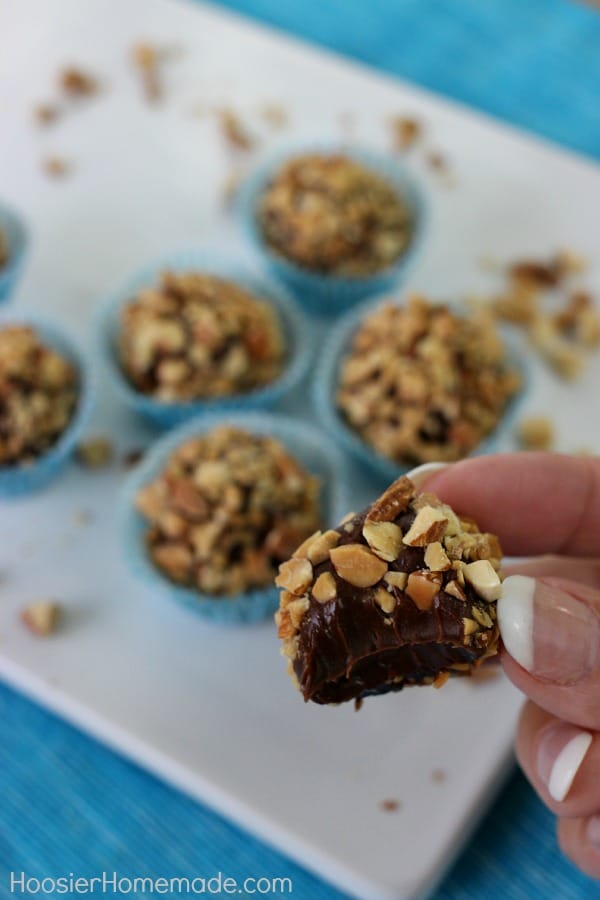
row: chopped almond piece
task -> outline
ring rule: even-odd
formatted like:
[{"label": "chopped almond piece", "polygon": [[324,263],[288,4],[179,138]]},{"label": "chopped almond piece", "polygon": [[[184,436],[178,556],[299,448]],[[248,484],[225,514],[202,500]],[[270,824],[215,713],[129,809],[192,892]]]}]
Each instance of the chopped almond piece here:
[{"label": "chopped almond piece", "polygon": [[427,544],[438,541],[443,536],[448,520],[441,510],[430,506],[426,506],[419,510],[411,527],[404,537],[404,543],[410,546],[418,546],[425,547]]},{"label": "chopped almond piece", "polygon": [[21,618],[24,624],[35,634],[42,637],[48,636],[56,630],[59,620],[61,612],[61,608],[59,604],[53,601],[47,600],[43,600],[32,604],[22,611]]}]

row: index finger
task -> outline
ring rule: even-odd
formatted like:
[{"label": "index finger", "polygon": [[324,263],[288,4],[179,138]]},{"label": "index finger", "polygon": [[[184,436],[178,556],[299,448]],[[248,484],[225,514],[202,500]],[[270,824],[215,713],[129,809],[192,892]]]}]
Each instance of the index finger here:
[{"label": "index finger", "polygon": [[428,479],[425,489],[434,492],[458,511],[473,517],[481,529],[498,534],[506,554],[514,556],[531,556],[548,553],[587,557],[600,556],[600,459],[545,453],[526,452],[477,457],[454,464]]}]

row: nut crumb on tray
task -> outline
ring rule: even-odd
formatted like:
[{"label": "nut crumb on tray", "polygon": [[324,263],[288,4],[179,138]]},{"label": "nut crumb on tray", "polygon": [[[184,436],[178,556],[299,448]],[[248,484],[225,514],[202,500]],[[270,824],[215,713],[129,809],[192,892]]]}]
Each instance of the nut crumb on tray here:
[{"label": "nut crumb on tray", "polygon": [[139,74],[145,99],[150,103],[155,103],[163,97],[163,86],[161,76],[162,65],[168,55],[165,49],[155,44],[144,42],[139,42],[132,47],[131,54],[132,61]]},{"label": "nut crumb on tray", "polygon": [[547,451],[553,448],[555,438],[553,421],[547,416],[530,416],[521,420],[518,426],[517,434],[520,445],[527,450]]},{"label": "nut crumb on tray", "polygon": [[71,172],[72,164],[66,158],[54,155],[43,158],[42,165],[44,173],[53,178],[62,178],[66,176]]},{"label": "nut crumb on tray", "polygon": [[237,150],[248,151],[254,148],[256,142],[249,132],[238,114],[229,108],[219,108],[217,112],[218,119],[222,134],[229,146]]},{"label": "nut crumb on tray", "polygon": [[393,149],[403,152],[411,148],[422,136],[422,126],[419,120],[413,117],[397,115],[388,120],[392,133],[393,145]]},{"label": "nut crumb on tray", "polygon": [[76,455],[77,459],[83,466],[94,469],[107,467],[111,462],[114,455],[114,447],[112,442],[109,438],[101,436],[97,436],[85,440],[79,443],[76,449]]},{"label": "nut crumb on tray", "polygon": [[23,325],[8,325],[0,328],[0,465],[28,465],[54,445],[68,426],[76,408],[78,395],[78,376],[74,367],[56,351],[45,344],[32,327]]},{"label": "nut crumb on tray", "polygon": [[95,77],[80,68],[74,67],[69,67],[62,70],[59,76],[59,86],[63,93],[72,98],[79,98],[92,96],[98,92],[99,88],[99,82]]},{"label": "nut crumb on tray", "polygon": [[449,306],[432,304],[420,296],[411,296],[403,307],[387,302],[366,316],[354,335],[348,352],[340,368],[336,402],[342,416],[366,443],[385,456],[395,461],[416,464],[432,461],[455,461],[467,455],[498,426],[508,402],[520,388],[520,376],[507,361],[505,347],[496,330],[492,317],[482,310],[468,317],[457,315]]},{"label": "nut crumb on tray", "polygon": [[120,311],[119,356],[125,374],[137,390],[166,402],[186,401],[244,393],[271,383],[280,375],[285,361],[285,339],[277,316],[268,302],[253,295],[235,283],[201,272],[174,273],[165,272],[156,286],[144,288]]},{"label": "nut crumb on tray", "polygon": [[339,154],[327,155],[312,154],[293,158],[285,163],[275,174],[258,202],[257,217],[265,241],[275,253],[311,271],[351,278],[365,277],[383,270],[394,264],[409,245],[413,226],[411,213],[403,198],[384,178],[361,163]]},{"label": "nut crumb on tray", "polygon": [[528,334],[531,345],[556,374],[567,380],[573,380],[582,373],[588,354],[600,346],[600,312],[590,293],[574,286],[573,282],[585,269],[586,261],[572,250],[561,250],[547,260],[528,259],[518,261],[507,266],[505,287],[492,301],[492,309],[498,318],[520,327]]},{"label": "nut crumb on tray", "polygon": [[[281,588],[280,607],[276,617],[283,654],[288,660],[288,672],[306,700],[326,705],[399,690],[406,686],[425,684],[441,687],[451,675],[468,675],[486,659],[497,653],[499,634],[496,618],[496,604],[501,592],[500,562],[503,553],[497,536],[481,532],[471,518],[463,518],[432,494],[417,494],[409,477],[395,481],[370,507],[324,535],[318,532],[298,547],[290,559],[282,563],[275,583]],[[325,596],[318,596],[318,584],[326,577],[332,586]],[[428,551],[437,544],[434,555]]]},{"label": "nut crumb on tray", "polygon": [[21,612],[21,620],[30,631],[36,635],[41,637],[45,637],[55,632],[58,626],[62,611],[59,603],[49,600],[41,600],[30,605]]},{"label": "nut crumb on tray", "polygon": [[56,121],[60,118],[61,112],[60,107],[52,103],[40,103],[33,108],[33,115],[36,122],[41,125],[48,125]]},{"label": "nut crumb on tray", "polygon": [[223,426],[187,440],[174,451],[160,475],[139,491],[136,503],[138,510],[148,523],[146,541],[150,559],[173,582],[197,589],[200,594],[233,595],[271,584],[278,566],[300,544],[319,527],[319,480],[307,472],[276,439],[253,434],[232,426]]}]

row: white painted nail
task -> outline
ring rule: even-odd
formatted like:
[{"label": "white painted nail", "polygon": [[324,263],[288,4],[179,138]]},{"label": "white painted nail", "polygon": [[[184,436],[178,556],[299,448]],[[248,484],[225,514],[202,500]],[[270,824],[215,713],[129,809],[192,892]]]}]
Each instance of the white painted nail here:
[{"label": "white painted nail", "polygon": [[533,671],[534,656],[533,645],[534,596],[536,585],[535,579],[520,575],[506,577],[502,586],[502,593],[497,605],[498,624],[504,645],[509,654],[524,668],[529,671]]},{"label": "white painted nail", "polygon": [[553,799],[558,802],[562,802],[568,794],[577,773],[583,761],[592,742],[592,735],[587,732],[581,731],[566,744],[555,759],[548,782],[548,790]]},{"label": "white painted nail", "polygon": [[420,490],[421,486],[425,483],[427,479],[449,467],[452,464],[441,462],[432,462],[421,465],[406,473],[406,476],[410,478],[414,485],[417,491]]}]

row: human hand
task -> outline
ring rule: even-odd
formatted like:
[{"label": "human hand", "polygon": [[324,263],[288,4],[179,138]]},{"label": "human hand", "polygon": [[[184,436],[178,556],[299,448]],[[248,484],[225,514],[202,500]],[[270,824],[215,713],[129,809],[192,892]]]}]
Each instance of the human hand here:
[{"label": "human hand", "polygon": [[515,747],[520,765],[542,800],[558,817],[558,837],[562,850],[587,874],[600,879],[600,460],[538,453],[523,453],[475,458],[452,465],[427,478],[426,487],[458,510],[468,512],[482,529],[498,534],[507,556],[539,557],[510,568],[498,606],[498,619],[504,646],[500,659],[509,678],[529,698],[521,714]]}]

